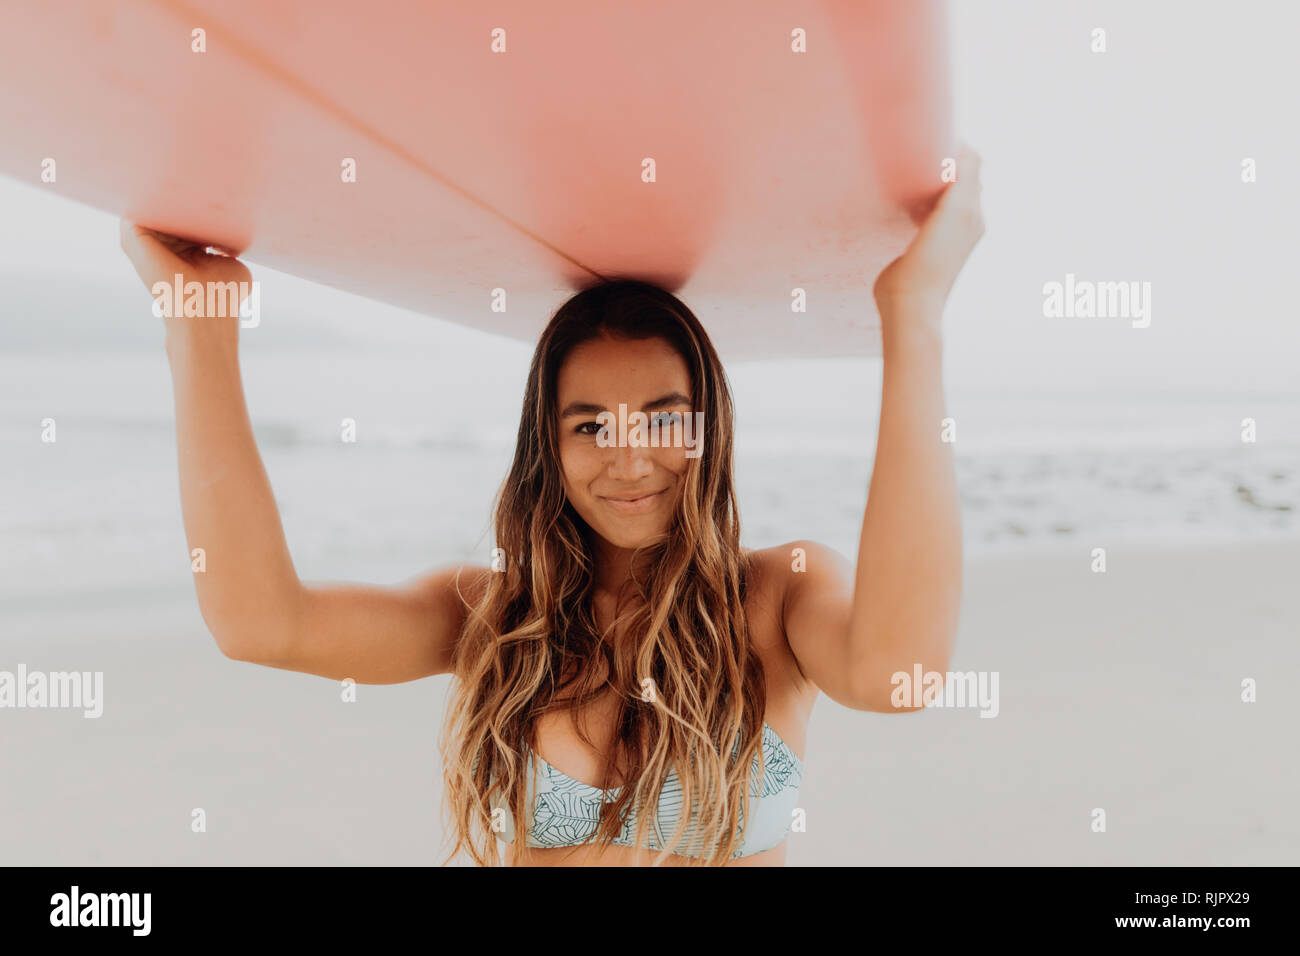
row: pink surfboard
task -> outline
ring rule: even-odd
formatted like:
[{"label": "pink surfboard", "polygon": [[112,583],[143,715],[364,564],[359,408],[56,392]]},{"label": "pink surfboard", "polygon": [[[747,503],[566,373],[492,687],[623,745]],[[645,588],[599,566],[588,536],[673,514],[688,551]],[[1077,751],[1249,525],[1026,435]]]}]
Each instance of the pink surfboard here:
[{"label": "pink surfboard", "polygon": [[790,0],[780,3],[728,0],[450,2],[274,0],[0,0],[0,172],[155,228],[234,249],[257,263],[409,309],[506,335],[532,340],[563,298],[603,277],[631,276],[658,282],[678,293],[703,319],[725,357],[878,355],[878,320],[870,290],[875,277],[916,232],[905,207],[939,192],[941,161],[952,154],[944,0]]}]

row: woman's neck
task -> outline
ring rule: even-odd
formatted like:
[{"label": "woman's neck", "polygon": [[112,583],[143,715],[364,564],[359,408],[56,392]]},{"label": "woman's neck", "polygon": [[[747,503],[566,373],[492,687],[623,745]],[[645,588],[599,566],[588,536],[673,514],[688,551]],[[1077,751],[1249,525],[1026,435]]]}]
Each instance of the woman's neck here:
[{"label": "woman's neck", "polygon": [[[617,547],[599,536],[594,535],[594,583],[597,590],[616,597],[624,585],[632,577],[634,549]],[[644,552],[640,557],[638,570],[644,570],[650,559],[650,555]]]}]

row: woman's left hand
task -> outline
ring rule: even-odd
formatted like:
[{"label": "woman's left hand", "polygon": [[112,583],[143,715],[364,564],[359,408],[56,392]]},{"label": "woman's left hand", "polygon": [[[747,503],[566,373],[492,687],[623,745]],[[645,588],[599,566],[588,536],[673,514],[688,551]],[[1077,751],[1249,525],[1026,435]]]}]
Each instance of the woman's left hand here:
[{"label": "woman's left hand", "polygon": [[944,305],[955,281],[971,252],[985,232],[981,208],[980,157],[972,148],[963,145],[957,156],[957,179],[945,188],[920,226],[920,230],[904,252],[881,272],[874,285],[873,292],[882,319],[882,334],[889,336],[900,323],[909,324],[924,323],[937,332]]}]

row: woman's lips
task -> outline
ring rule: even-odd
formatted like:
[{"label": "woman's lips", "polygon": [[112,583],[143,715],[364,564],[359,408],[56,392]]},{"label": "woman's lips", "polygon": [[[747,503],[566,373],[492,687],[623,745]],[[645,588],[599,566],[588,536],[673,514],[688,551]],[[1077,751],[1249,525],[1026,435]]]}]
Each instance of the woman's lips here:
[{"label": "woman's lips", "polygon": [[617,513],[623,515],[633,515],[642,514],[654,510],[659,504],[664,495],[664,490],[630,500],[605,497],[601,499]]}]

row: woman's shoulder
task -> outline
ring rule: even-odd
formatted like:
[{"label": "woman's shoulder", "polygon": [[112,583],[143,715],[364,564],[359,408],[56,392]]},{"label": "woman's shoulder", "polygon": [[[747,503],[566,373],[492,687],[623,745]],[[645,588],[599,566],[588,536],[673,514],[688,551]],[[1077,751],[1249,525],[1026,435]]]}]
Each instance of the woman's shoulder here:
[{"label": "woman's shoulder", "polygon": [[[801,595],[824,593],[820,587],[829,583],[831,592],[841,595],[852,586],[852,566],[843,555],[823,543],[800,539],[761,549],[742,549],[750,569],[746,605],[750,635],[766,669],[771,687],[797,688],[798,692],[784,701],[779,698],[769,700],[769,721],[786,741],[802,741],[804,725],[819,689],[806,676],[791,645],[787,629],[788,613],[797,606]],[[799,591],[809,584],[814,584],[814,592]]]},{"label": "woman's shoulder", "polygon": [[800,574],[822,571],[841,571],[852,566],[846,557],[838,551],[820,542],[804,539],[800,539],[762,549],[740,549],[756,575],[769,583],[781,582],[788,586]]},{"label": "woman's shoulder", "polygon": [[810,581],[851,581],[853,566],[846,557],[836,550],[822,543],[805,539],[801,539],[762,549],[741,549],[750,569],[749,580],[750,593],[764,605],[777,609],[782,608],[793,589]]},{"label": "woman's shoulder", "polygon": [[455,620],[457,632],[464,627],[468,611],[482,601],[494,572],[494,568],[473,564],[446,564],[416,579],[412,588],[437,603],[440,612],[448,614]]}]

